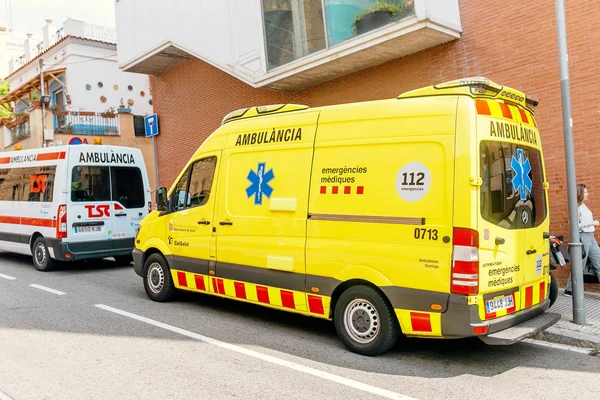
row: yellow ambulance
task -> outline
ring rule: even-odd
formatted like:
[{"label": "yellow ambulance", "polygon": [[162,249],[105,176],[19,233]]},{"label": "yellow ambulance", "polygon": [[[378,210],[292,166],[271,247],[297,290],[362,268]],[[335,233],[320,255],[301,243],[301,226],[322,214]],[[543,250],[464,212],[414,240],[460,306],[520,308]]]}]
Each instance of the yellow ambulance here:
[{"label": "yellow ambulance", "polygon": [[401,335],[428,338],[458,338],[476,336],[488,344],[512,344],[556,323],[560,315],[546,312],[550,305],[548,186],[544,168],[540,135],[531,110],[537,103],[520,92],[482,78],[467,78],[415,90],[391,99],[315,108],[293,104],[251,107],[232,112],[194,154],[169,190],[157,189],[157,208],[141,222],[133,254],[136,273],[142,277],[147,294],[154,301],[167,301],[177,289],[210,294],[334,321],[339,337],[349,350],[363,355],[378,355],[390,349]]}]

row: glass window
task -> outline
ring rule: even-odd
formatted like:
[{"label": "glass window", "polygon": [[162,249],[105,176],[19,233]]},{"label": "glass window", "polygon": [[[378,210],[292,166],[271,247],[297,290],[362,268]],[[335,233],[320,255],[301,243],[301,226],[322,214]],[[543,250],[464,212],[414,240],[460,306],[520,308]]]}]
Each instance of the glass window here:
[{"label": "glass window", "polygon": [[266,42],[268,69],[272,69],[313,53],[326,47],[325,33],[323,17],[322,0],[263,0],[264,27]]},{"label": "glass window", "polygon": [[480,173],[483,181],[480,191],[480,206],[482,217],[486,220],[504,228],[511,229],[538,227],[546,218],[547,207],[543,187],[544,179],[540,152],[533,148],[502,142],[482,141],[480,145]]},{"label": "glass window", "polygon": [[74,202],[109,201],[110,201],[110,184],[109,167],[93,166],[75,166],[72,171],[71,194],[71,200]]},{"label": "glass window", "polygon": [[0,169],[0,201],[22,201],[22,180],[21,171],[18,169]]},{"label": "glass window", "polygon": [[195,207],[202,206],[207,203],[211,192],[217,157],[209,157],[193,164],[191,177],[188,190],[190,198],[188,201],[188,207]]},{"label": "glass window", "polygon": [[21,169],[22,183],[22,193],[20,196],[21,201],[38,202],[53,202],[53,189],[56,170],[56,166],[45,166],[43,167],[30,167]]},{"label": "glass window", "polygon": [[188,180],[190,168],[189,170],[188,168],[182,176],[175,188],[172,194],[171,200],[173,205],[173,210],[178,211],[184,209],[186,206],[186,196],[188,184]]},{"label": "glass window", "polygon": [[110,167],[111,172],[112,192],[112,200],[118,202],[126,208],[141,208],[145,207],[144,186],[140,169],[136,167]]}]

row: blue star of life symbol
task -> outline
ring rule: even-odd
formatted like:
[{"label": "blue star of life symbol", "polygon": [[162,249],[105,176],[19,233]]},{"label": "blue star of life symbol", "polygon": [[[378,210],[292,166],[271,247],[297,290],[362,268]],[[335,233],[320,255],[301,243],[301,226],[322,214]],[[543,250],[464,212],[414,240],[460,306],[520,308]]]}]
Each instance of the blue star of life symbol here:
[{"label": "blue star of life symbol", "polygon": [[249,198],[254,195],[254,205],[262,205],[262,196],[270,197],[274,189],[269,184],[270,181],[274,179],[274,174],[272,169],[266,172],[265,173],[266,163],[259,163],[258,166],[257,171],[250,170],[247,177],[251,184],[246,190],[247,197]]},{"label": "blue star of life symbol", "polygon": [[517,157],[512,156],[511,165],[511,169],[515,172],[515,176],[513,177],[512,182],[513,188],[515,192],[519,191],[520,195],[520,200],[523,201],[527,200],[527,191],[531,194],[532,186],[532,181],[528,174],[531,172],[531,167],[529,159],[523,159],[523,149],[517,149]]}]

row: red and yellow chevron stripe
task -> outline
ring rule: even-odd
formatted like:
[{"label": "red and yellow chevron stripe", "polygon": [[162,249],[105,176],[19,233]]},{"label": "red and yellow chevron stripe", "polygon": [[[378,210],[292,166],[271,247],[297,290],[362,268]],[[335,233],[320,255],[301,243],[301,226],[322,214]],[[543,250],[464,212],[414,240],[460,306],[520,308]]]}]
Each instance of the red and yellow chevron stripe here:
[{"label": "red and yellow chevron stripe", "polygon": [[533,116],[529,111],[511,104],[506,103],[502,101],[480,99],[476,99],[476,109],[478,115],[485,115],[497,118],[511,120],[515,122],[520,122],[531,126],[537,128],[535,120]]},{"label": "red and yellow chevron stripe", "polygon": [[171,273],[174,284],[176,288],[190,291],[207,293],[224,297],[230,297],[238,300],[255,303],[274,308],[284,308],[289,311],[329,319],[330,297],[290,290],[215,277],[202,275],[184,271],[171,269]]}]

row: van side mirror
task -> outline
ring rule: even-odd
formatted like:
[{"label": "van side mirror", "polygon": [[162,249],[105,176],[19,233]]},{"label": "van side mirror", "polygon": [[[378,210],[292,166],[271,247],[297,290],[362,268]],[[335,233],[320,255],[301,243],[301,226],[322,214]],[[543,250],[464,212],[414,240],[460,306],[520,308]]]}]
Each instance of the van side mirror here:
[{"label": "van side mirror", "polygon": [[157,211],[162,212],[168,211],[167,210],[167,191],[165,187],[161,187],[156,190],[156,197]]}]

